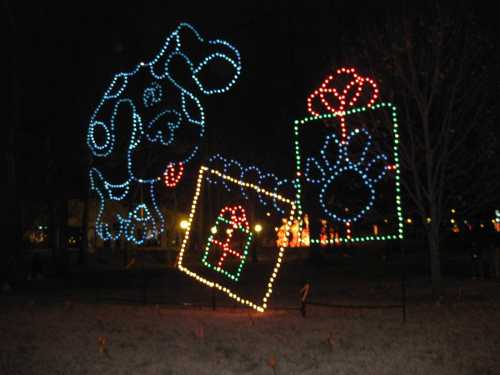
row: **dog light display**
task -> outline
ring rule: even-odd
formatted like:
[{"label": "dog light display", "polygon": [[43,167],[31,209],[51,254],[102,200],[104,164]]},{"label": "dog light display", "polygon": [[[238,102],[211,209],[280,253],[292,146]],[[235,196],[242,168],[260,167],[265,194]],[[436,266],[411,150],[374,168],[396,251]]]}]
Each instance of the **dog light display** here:
[{"label": "dog light display", "polygon": [[[146,239],[156,237],[164,230],[164,218],[159,208],[157,194],[159,187],[175,188],[198,152],[200,142],[204,135],[206,122],[205,109],[202,103],[202,96],[224,93],[234,85],[242,70],[239,51],[227,42],[219,39],[206,40],[190,24],[182,23],[168,37],[159,52],[147,62],[141,62],[129,71],[116,74],[105,91],[90,119],[87,135],[87,144],[95,160],[90,171],[90,187],[97,194],[99,202],[96,224],[96,232],[102,240],[116,240],[122,237],[135,244],[143,244]],[[232,72],[221,86],[212,86],[208,80],[214,65],[226,65]],[[112,212],[107,201],[118,201],[131,208],[126,212]],[[133,203],[131,191],[141,191],[143,196],[141,203]],[[197,43],[196,54],[189,54],[185,40]],[[178,72],[189,72],[189,77]]]}]

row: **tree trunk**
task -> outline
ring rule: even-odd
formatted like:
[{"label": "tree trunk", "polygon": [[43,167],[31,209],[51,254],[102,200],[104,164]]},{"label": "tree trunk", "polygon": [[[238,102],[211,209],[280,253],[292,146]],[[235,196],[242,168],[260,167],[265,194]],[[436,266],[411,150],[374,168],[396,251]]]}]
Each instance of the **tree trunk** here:
[{"label": "tree trunk", "polygon": [[52,198],[49,203],[49,245],[52,250],[53,265],[57,273],[64,274],[67,270],[67,263],[68,259],[67,242],[68,241],[67,234],[68,204],[67,198],[60,198],[56,199]]},{"label": "tree trunk", "polygon": [[86,262],[86,257],[88,250],[88,234],[89,224],[88,226],[89,218],[89,213],[88,215],[89,207],[89,197],[87,192],[86,196],[83,201],[83,206],[81,226],[81,238],[79,251],[79,255],[78,264],[83,266]]},{"label": "tree trunk", "polygon": [[69,257],[70,255],[68,251],[68,199],[65,197],[63,197],[59,207],[60,209],[58,220],[59,230],[60,236],[59,240],[60,272],[65,275],[69,269],[70,260]]},{"label": "tree trunk", "polygon": [[3,230],[2,257],[0,264],[0,287],[2,282],[16,277],[22,263],[23,255],[22,249],[23,245],[22,241],[23,227],[20,214],[22,198],[18,183],[20,179],[17,149],[18,132],[21,96],[20,87],[16,66],[18,59],[18,37],[16,21],[12,12],[10,2],[4,0],[3,7],[5,11],[7,24],[6,29],[9,36],[7,40],[7,68],[2,76],[4,78],[2,88],[6,89],[7,96],[5,105],[7,109],[3,124],[6,129],[6,144],[3,149],[7,169],[5,197],[7,201],[5,210],[6,214],[2,215],[1,225]]},{"label": "tree trunk", "polygon": [[60,242],[59,239],[60,238],[59,233],[59,227],[57,217],[58,214],[57,201],[51,198],[48,203],[49,209],[49,217],[48,240],[48,245],[51,250],[52,262],[55,269],[57,264],[58,251]]},{"label": "tree trunk", "polygon": [[7,195],[6,211],[8,214],[2,216],[2,226],[5,231],[5,235],[3,244],[5,249],[5,257],[2,262],[2,267],[0,267],[0,282],[15,278],[19,267],[22,262],[22,227],[20,211],[20,199],[17,187],[16,162],[14,153],[7,151],[6,154],[8,168],[7,173]]},{"label": "tree trunk", "polygon": [[432,287],[432,291],[434,300],[438,300],[441,296],[442,292],[442,283],[441,266],[440,257],[439,234],[439,224],[435,224],[433,223],[429,229],[428,234],[428,241],[430,261],[431,275]]}]

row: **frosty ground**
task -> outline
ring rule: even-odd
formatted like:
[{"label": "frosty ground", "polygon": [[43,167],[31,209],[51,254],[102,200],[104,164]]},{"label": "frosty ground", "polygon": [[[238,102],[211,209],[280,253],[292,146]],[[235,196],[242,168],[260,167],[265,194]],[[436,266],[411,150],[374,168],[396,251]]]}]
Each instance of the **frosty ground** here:
[{"label": "frosty ground", "polygon": [[[430,301],[427,288],[409,285],[407,319],[403,324],[400,309],[328,308],[309,306],[304,319],[298,310],[270,310],[262,314],[222,302],[214,312],[210,307],[172,306],[151,301],[146,304],[114,301],[102,294],[98,303],[93,292],[87,289],[65,290],[54,293],[15,292],[0,296],[0,374],[164,374],[351,374],[500,374],[500,283],[493,281],[466,280],[447,289],[445,298],[439,305]],[[398,283],[374,284],[359,282],[340,298],[338,292],[333,302],[346,305],[366,301],[373,303],[380,302],[380,295],[398,295]],[[119,291],[108,291],[106,296],[116,295]],[[278,295],[276,306],[283,302]]]}]

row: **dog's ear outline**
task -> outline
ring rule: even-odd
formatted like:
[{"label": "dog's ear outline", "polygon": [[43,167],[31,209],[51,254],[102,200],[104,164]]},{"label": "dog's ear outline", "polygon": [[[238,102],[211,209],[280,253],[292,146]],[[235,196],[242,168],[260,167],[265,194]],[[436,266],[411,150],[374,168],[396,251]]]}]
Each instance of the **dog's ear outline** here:
[{"label": "dog's ear outline", "polygon": [[[229,43],[223,40],[217,39],[208,41],[209,44],[213,46],[219,46],[223,47],[223,52],[220,51],[211,53],[202,60],[193,70],[193,78],[196,84],[204,95],[220,94],[226,92],[232,88],[238,79],[241,73],[241,57],[239,51]],[[220,87],[215,87],[209,88],[207,82],[203,82],[201,78],[203,70],[210,69],[210,64],[218,64],[221,63],[229,63],[234,68],[234,73],[225,84]],[[233,52],[234,56],[229,56],[226,52]]]}]

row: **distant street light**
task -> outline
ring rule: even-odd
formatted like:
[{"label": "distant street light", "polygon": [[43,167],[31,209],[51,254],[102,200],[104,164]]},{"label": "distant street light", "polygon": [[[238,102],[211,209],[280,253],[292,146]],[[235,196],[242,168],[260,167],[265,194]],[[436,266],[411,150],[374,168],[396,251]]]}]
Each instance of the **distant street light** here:
[{"label": "distant street light", "polygon": [[189,224],[190,223],[186,220],[182,220],[180,223],[180,228],[184,230],[188,228]]},{"label": "distant street light", "polygon": [[260,233],[262,230],[262,226],[260,224],[256,224],[254,228],[254,229],[256,233]]}]

